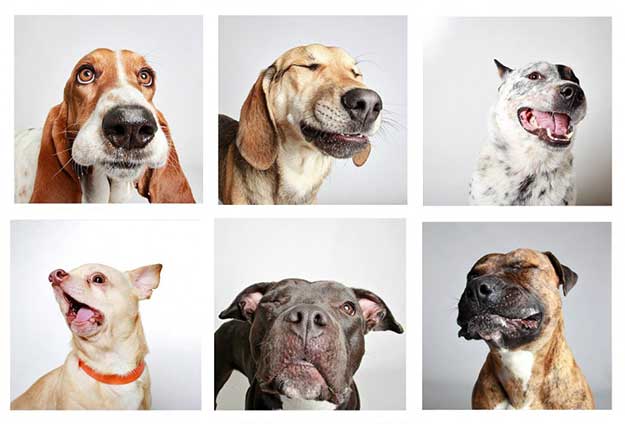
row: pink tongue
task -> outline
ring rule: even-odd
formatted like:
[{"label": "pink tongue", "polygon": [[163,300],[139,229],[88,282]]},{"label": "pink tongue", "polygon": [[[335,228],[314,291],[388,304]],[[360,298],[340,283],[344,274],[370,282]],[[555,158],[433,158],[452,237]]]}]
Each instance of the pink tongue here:
[{"label": "pink tongue", "polygon": [[83,322],[87,321],[92,317],[94,316],[94,311],[89,308],[84,308],[83,306],[78,312],[76,316],[75,320],[79,322]]},{"label": "pink tongue", "polygon": [[550,129],[553,135],[563,136],[567,134],[568,130],[569,122],[569,118],[566,114],[543,112],[534,110],[532,112],[540,128]]}]

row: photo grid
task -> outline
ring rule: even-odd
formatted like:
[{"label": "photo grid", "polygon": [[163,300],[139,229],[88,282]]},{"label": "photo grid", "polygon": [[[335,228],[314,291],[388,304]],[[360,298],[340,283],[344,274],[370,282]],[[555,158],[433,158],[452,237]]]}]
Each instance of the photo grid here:
[{"label": "photo grid", "polygon": [[[274,423],[358,420],[363,423],[467,420],[524,422],[563,419],[552,410],[567,410],[567,421],[621,422],[622,341],[618,258],[623,248],[621,184],[618,116],[623,112],[621,75],[624,8],[618,1],[533,1],[521,5],[488,2],[333,2],[322,0],[305,6],[277,0],[262,4],[241,0],[222,5],[193,1],[130,4],[113,0],[103,6],[31,0],[1,7],[7,30],[3,45],[6,135],[2,233],[4,269],[3,422],[86,420],[137,420],[134,410],[153,410],[151,421]],[[473,412],[473,410],[534,410],[538,412]]]}]

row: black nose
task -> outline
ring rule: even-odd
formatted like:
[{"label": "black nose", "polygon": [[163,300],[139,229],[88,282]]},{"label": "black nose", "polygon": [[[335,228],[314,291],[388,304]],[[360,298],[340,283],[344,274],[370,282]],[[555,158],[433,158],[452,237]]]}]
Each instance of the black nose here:
[{"label": "black nose", "polygon": [[320,336],[324,331],[328,323],[328,316],[325,311],[315,305],[303,304],[295,307],[286,313],[285,320],[293,331],[304,340]]},{"label": "black nose", "polygon": [[579,106],[584,100],[585,96],[583,91],[578,85],[572,84],[565,84],[560,87],[560,95],[564,101],[570,104],[574,107]]},{"label": "black nose", "polygon": [[487,302],[497,296],[497,294],[501,285],[498,280],[490,278],[476,278],[468,282],[466,289],[466,294],[470,301],[482,304]]},{"label": "black nose", "polygon": [[359,122],[364,126],[368,126],[378,118],[379,114],[383,107],[382,100],[378,94],[375,91],[367,89],[356,88],[349,91],[344,94],[341,99],[342,104],[349,114],[352,120]]},{"label": "black nose", "polygon": [[157,130],[157,125],[152,113],[143,106],[131,105],[133,106],[117,106],[108,111],[105,115],[102,122],[102,129],[105,136],[113,146],[126,149],[139,149],[143,148],[152,141]]}]

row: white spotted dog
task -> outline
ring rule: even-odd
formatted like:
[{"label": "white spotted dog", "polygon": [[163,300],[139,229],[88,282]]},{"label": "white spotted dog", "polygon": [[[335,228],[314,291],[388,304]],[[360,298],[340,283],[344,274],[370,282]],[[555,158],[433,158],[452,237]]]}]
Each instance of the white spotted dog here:
[{"label": "white spotted dog", "polygon": [[572,145],[578,125],[586,115],[586,97],[575,74],[570,67],[542,62],[532,63],[520,69],[512,70],[495,60],[502,81],[497,102],[491,110],[489,122],[489,140],[482,149],[470,186],[470,204],[477,205],[573,205],[577,199],[574,179]]},{"label": "white spotted dog", "polygon": [[66,83],[62,102],[49,111],[43,130],[31,129],[17,134],[15,144],[15,201],[37,203],[115,203],[128,201],[136,192],[153,203],[186,203],[194,201],[190,187],[182,171],[166,120],[162,114],[152,103],[156,87],[155,71],[142,56],[128,50],[115,51],[101,48],[91,52],[79,60]]}]

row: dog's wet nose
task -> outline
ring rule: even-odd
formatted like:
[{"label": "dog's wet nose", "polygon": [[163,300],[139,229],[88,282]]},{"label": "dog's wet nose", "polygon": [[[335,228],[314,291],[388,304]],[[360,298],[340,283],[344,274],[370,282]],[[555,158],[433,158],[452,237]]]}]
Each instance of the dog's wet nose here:
[{"label": "dog's wet nose", "polygon": [[59,284],[65,280],[69,275],[67,272],[62,269],[56,269],[49,274],[49,280],[53,285],[55,284]]},{"label": "dog's wet nose", "polygon": [[369,89],[356,88],[348,91],[342,96],[341,101],[344,107],[347,111],[352,119],[361,123],[366,126],[374,122],[378,117],[383,107],[382,100],[378,94],[374,91]]},{"label": "dog's wet nose", "polygon": [[153,115],[149,110],[142,106],[134,105],[128,106],[117,106],[108,111],[105,115],[102,122],[102,130],[105,136],[113,146],[128,149],[139,149],[143,148],[152,141],[157,130],[157,125]]},{"label": "dog's wet nose", "polygon": [[576,107],[580,105],[584,100],[584,93],[582,89],[578,85],[572,84],[565,84],[560,87],[560,94],[564,101],[571,104],[571,106]]},{"label": "dog's wet nose", "polygon": [[470,301],[480,303],[485,303],[495,296],[500,284],[496,279],[488,278],[475,278],[469,282],[466,288],[466,294]]},{"label": "dog's wet nose", "polygon": [[289,325],[292,331],[302,338],[312,338],[320,336],[324,332],[328,322],[328,317],[325,311],[314,305],[305,304],[297,306],[290,310],[285,316],[285,320]]}]

